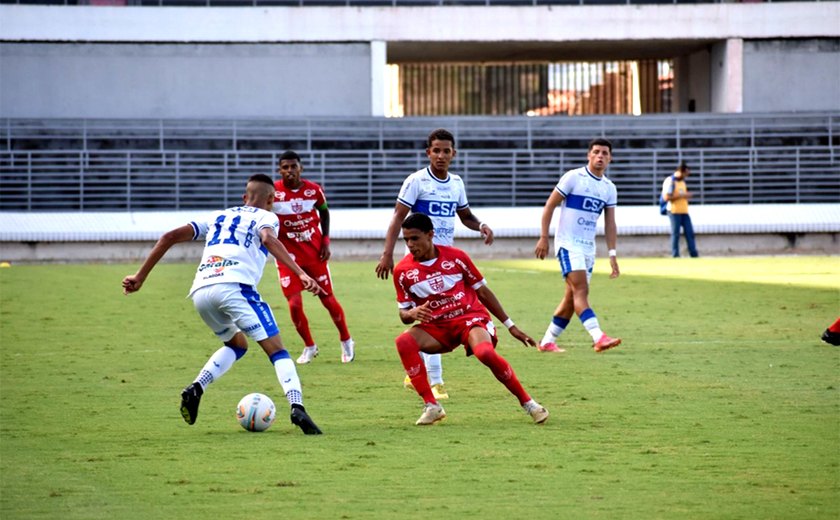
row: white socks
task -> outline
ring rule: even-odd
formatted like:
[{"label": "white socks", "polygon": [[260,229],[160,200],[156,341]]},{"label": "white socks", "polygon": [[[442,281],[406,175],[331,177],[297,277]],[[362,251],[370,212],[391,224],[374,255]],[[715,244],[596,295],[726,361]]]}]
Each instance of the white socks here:
[{"label": "white socks", "polygon": [[233,349],[227,346],[223,346],[212,355],[206,363],[194,381],[201,385],[202,389],[206,389],[208,385],[220,377],[229,370],[237,359],[236,354]]},{"label": "white socks", "polygon": [[442,373],[442,361],[441,354],[428,354],[421,352],[422,357],[423,356],[429,379],[430,385],[443,384]]},{"label": "white socks", "polygon": [[289,358],[282,358],[277,360],[273,363],[277,377],[290,404],[302,404],[302,392],[301,383],[296,370],[294,362]]}]

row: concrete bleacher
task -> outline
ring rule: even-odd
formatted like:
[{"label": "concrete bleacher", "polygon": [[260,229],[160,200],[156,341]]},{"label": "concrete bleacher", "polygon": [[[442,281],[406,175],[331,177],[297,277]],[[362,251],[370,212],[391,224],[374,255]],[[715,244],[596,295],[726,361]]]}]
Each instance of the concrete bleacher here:
[{"label": "concrete bleacher", "polygon": [[[206,216],[208,211],[172,211],[119,213],[97,212],[4,212],[0,221],[0,261],[23,262],[134,261],[144,256],[158,237],[167,230]],[[744,204],[692,206],[692,217],[701,255],[793,254],[798,253],[840,254],[840,203],[822,204]],[[476,238],[477,234],[457,224],[458,245],[478,257],[529,258],[538,235],[542,208],[538,206],[525,207],[473,207],[473,211],[494,229],[498,242],[491,248],[484,247]],[[336,209],[331,211],[334,258],[373,259],[380,255],[385,233],[393,210],[389,209]],[[617,211],[619,248],[624,256],[668,256],[669,219],[658,214],[658,206],[618,206]],[[167,257],[171,260],[193,261],[200,254],[201,242],[174,249]],[[598,227],[599,236],[603,234],[603,218]],[[603,254],[603,241],[599,245]]]},{"label": "concrete bleacher", "polygon": [[524,117],[461,116],[393,118],[337,117],[196,120],[118,119],[0,119],[0,150],[148,150],[274,150],[290,148],[305,150],[387,150],[422,149],[425,137],[432,128],[441,127],[449,128],[456,137],[459,149],[500,149],[541,150],[557,148],[578,148],[594,137],[609,137],[616,148],[667,148],[797,146],[837,146],[840,138],[840,112],[817,112],[744,114],[650,114],[643,117],[628,116]]}]

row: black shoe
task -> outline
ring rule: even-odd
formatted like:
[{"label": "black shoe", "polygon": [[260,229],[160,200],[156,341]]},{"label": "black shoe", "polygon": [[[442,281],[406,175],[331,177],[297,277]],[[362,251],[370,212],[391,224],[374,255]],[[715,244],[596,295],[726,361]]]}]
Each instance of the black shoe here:
[{"label": "black shoe", "polygon": [[826,329],[820,338],[825,342],[835,346],[840,346],[840,333],[830,331],[829,329]]},{"label": "black shoe", "polygon": [[201,397],[203,393],[203,389],[199,383],[192,383],[181,392],[181,399],[180,412],[186,422],[191,425],[195,423],[197,416]]},{"label": "black shoe", "polygon": [[291,422],[296,425],[307,435],[320,435],[322,432],[307,414],[303,406],[298,404],[293,404],[291,412]]}]

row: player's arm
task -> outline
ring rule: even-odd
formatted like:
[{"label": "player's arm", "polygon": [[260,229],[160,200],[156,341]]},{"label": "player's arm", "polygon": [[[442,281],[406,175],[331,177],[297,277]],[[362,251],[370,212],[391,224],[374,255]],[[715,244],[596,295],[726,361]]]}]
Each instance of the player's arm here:
[{"label": "player's arm", "polygon": [[535,248],[535,256],[540,259],[544,259],[548,253],[548,241],[550,224],[556,207],[562,203],[565,198],[557,189],[553,189],[551,194],[547,200],[544,206],[541,218],[540,229],[540,236]]},{"label": "player's arm", "polygon": [[386,233],[384,250],[375,269],[377,276],[381,279],[387,279],[389,274],[393,272],[394,265],[393,254],[396,242],[399,235],[402,223],[409,212],[409,208],[397,201],[392,218]]},{"label": "player's arm", "polygon": [[484,239],[485,245],[491,245],[494,240],[494,234],[492,229],[487,224],[480,221],[471,211],[469,207],[467,207],[456,211],[459,218],[463,225],[469,229],[479,232]]},{"label": "player's arm", "polygon": [[151,271],[171,247],[178,243],[192,240],[195,235],[195,230],[191,224],[187,224],[171,230],[160,237],[137,272],[133,275],[126,276],[122,282],[124,294],[128,294],[139,291]]},{"label": "player's arm", "polygon": [[485,283],[476,289],[476,294],[479,299],[493,316],[494,316],[506,326],[512,336],[527,346],[529,345],[535,347],[537,346],[536,342],[528,335],[517,327],[504,310],[500,302],[493,292]]},{"label": "player's arm", "polygon": [[285,247],[279,240],[276,235],[273,228],[266,226],[259,230],[260,237],[263,245],[279,262],[283,264],[299,277],[303,286],[306,290],[315,294],[324,293],[324,290],[318,285],[316,281],[307,275],[291,257]]},{"label": "player's arm", "polygon": [[319,214],[322,237],[321,245],[319,253],[319,260],[323,262],[328,261],[331,256],[329,232],[330,234],[330,215],[327,203],[325,201],[322,206],[317,208]]},{"label": "player's arm", "polygon": [[604,207],[605,229],[605,236],[607,245],[609,252],[609,259],[612,271],[610,277],[615,278],[620,275],[619,267],[617,261],[616,251],[617,235],[617,227],[615,217],[615,207]]},{"label": "player's arm", "polygon": [[399,313],[402,323],[406,324],[410,324],[416,321],[423,323],[426,323],[430,321],[433,315],[432,311],[431,311],[429,302],[427,301],[421,305],[408,308],[400,308]]}]

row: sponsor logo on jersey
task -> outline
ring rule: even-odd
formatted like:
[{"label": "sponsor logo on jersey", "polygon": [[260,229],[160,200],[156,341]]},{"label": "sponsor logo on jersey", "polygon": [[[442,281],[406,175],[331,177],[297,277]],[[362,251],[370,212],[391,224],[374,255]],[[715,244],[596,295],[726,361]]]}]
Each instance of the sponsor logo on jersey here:
[{"label": "sponsor logo on jersey", "polygon": [[283,191],[275,191],[275,199],[280,201],[284,201],[285,199],[286,193]]},{"label": "sponsor logo on jersey", "polygon": [[412,281],[416,282],[419,281],[419,269],[414,269],[410,270],[405,273],[405,277]]},{"label": "sponsor logo on jersey", "polygon": [[455,264],[451,261],[446,260],[441,263],[441,265],[442,269],[446,270],[450,270],[454,268]]},{"label": "sponsor logo on jersey", "polygon": [[227,267],[238,265],[240,261],[233,260],[229,260],[219,256],[209,256],[206,260],[199,265],[198,270],[199,272],[203,272],[207,270],[212,270],[212,273],[207,277],[220,275]]},{"label": "sponsor logo on jersey", "polygon": [[594,212],[600,213],[600,212],[604,206],[604,202],[600,200],[593,198],[589,197],[584,197],[582,205],[582,209],[587,210]]},{"label": "sponsor logo on jersey", "polygon": [[431,216],[435,216],[450,217],[456,214],[456,202],[430,201],[427,206],[428,214]]},{"label": "sponsor logo on jersey", "polygon": [[307,189],[305,190],[304,191],[304,196],[309,197],[311,197],[315,195],[316,194],[316,190],[312,189]]}]

